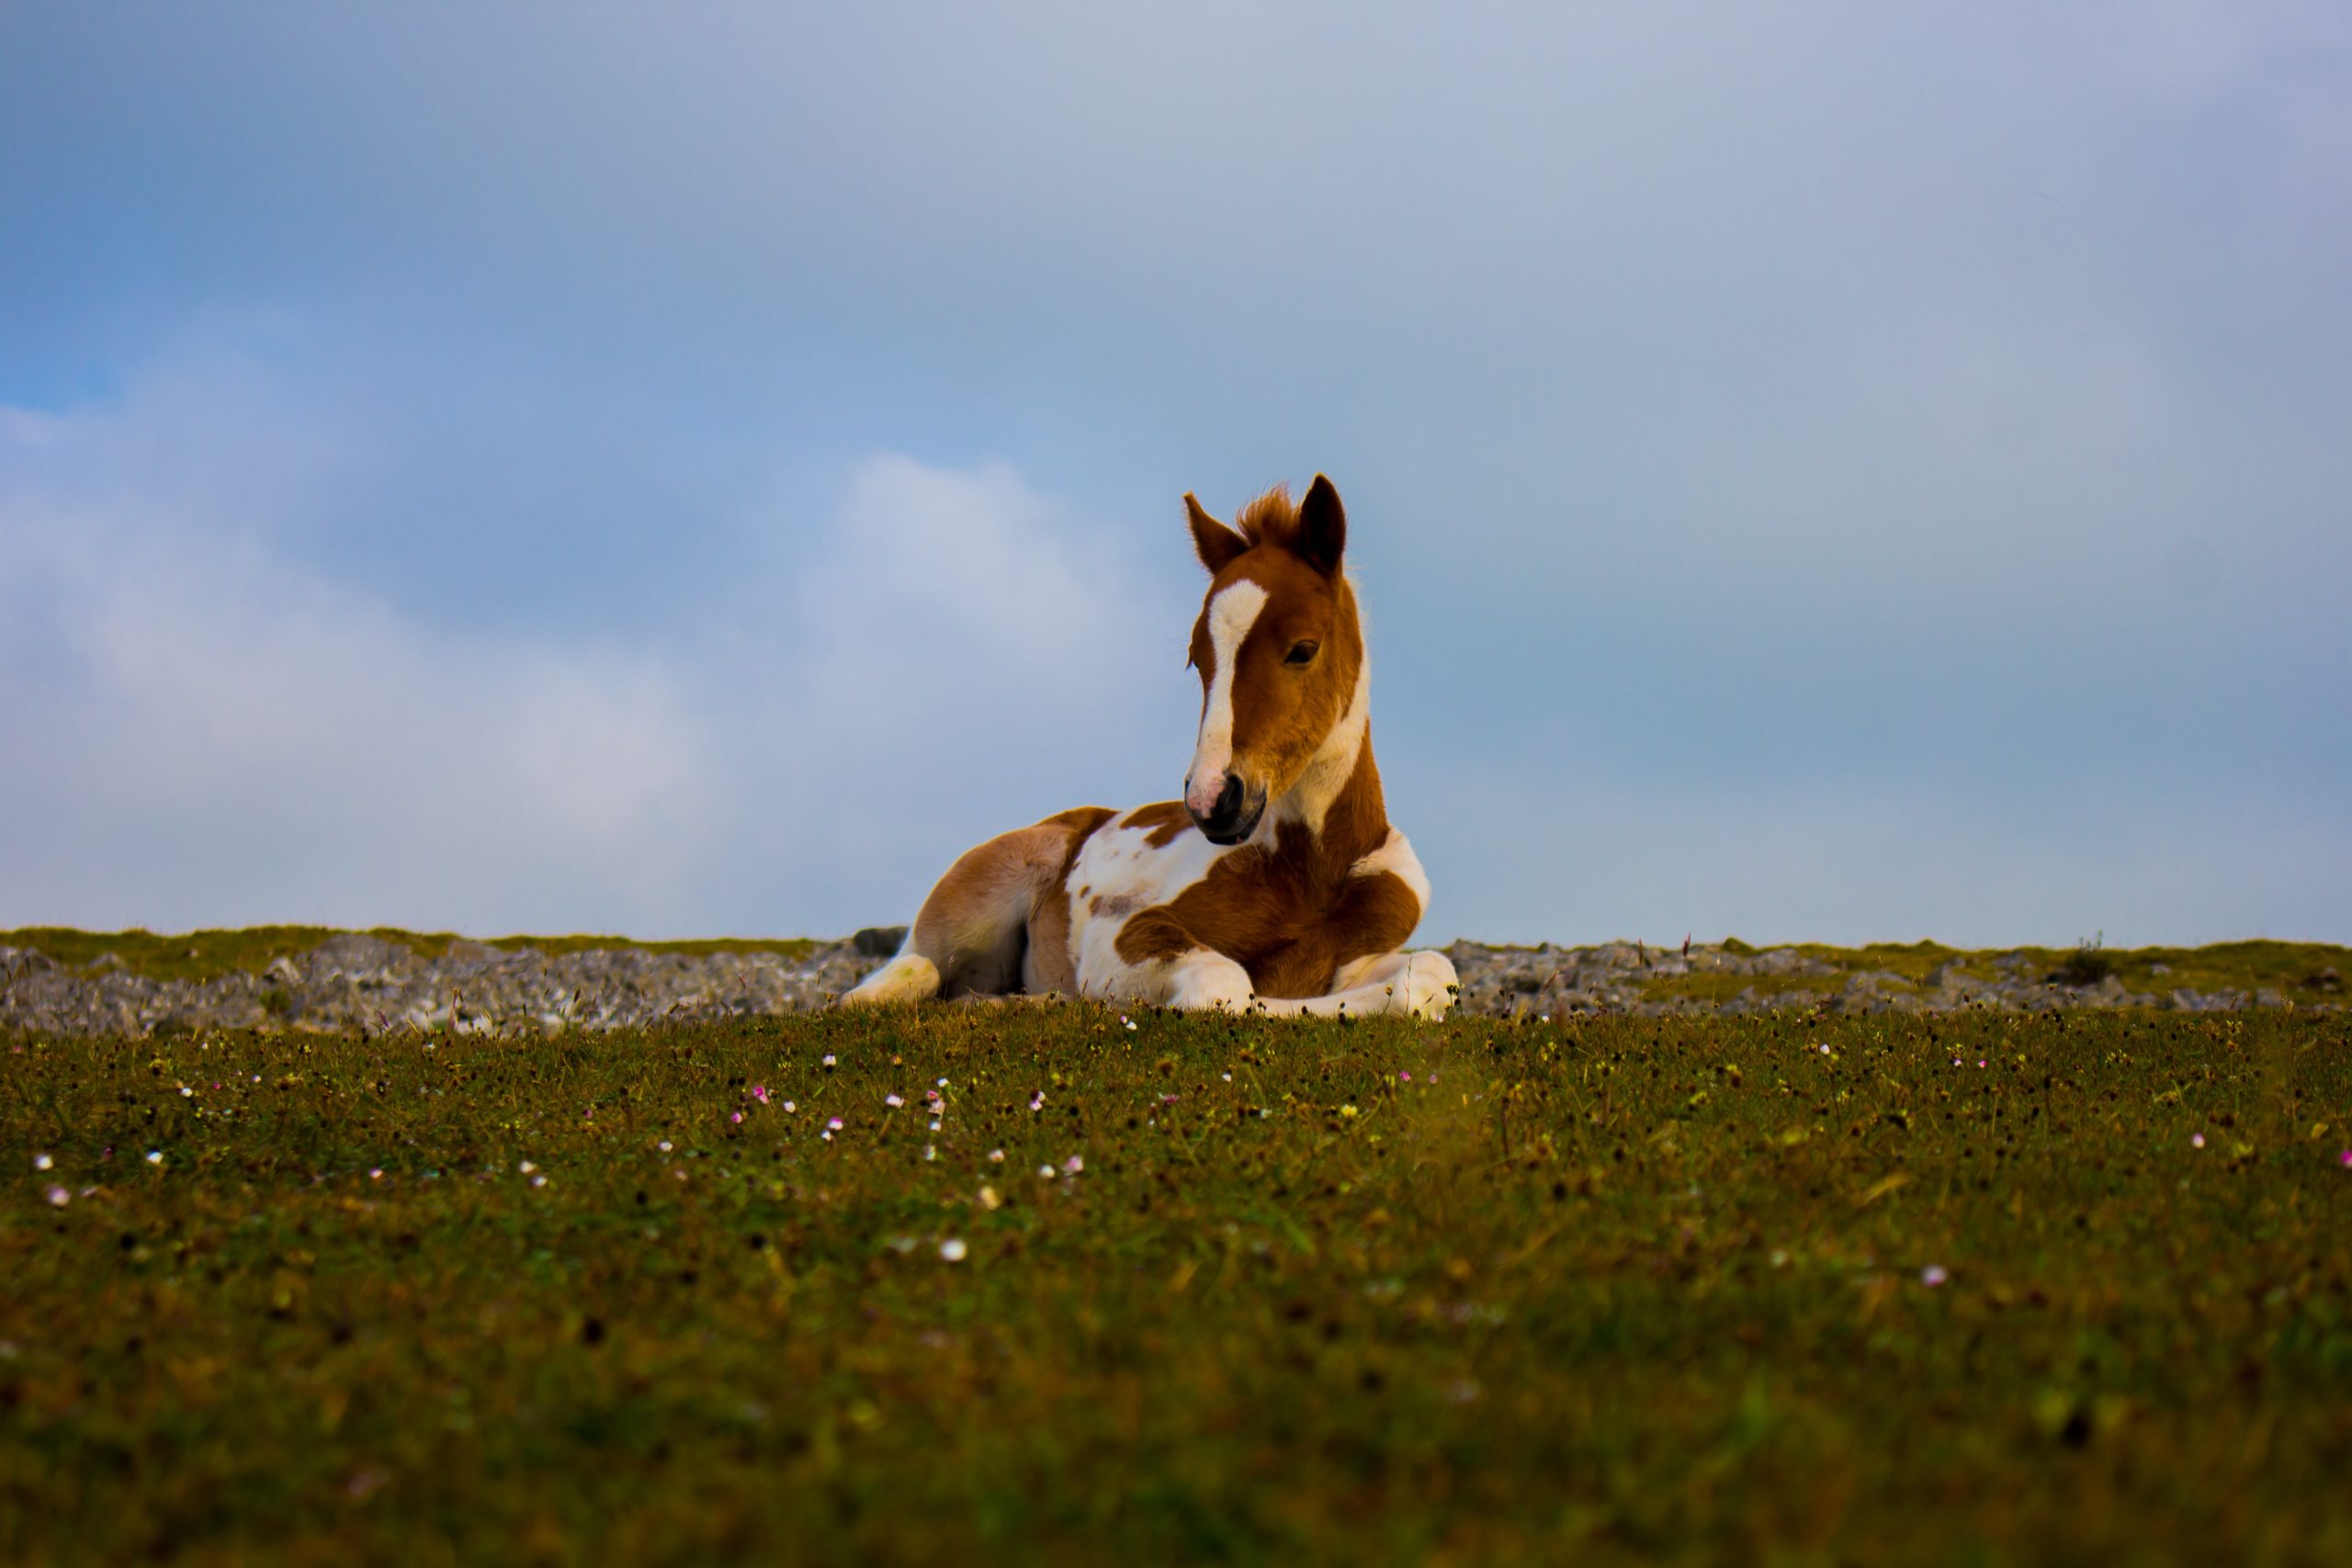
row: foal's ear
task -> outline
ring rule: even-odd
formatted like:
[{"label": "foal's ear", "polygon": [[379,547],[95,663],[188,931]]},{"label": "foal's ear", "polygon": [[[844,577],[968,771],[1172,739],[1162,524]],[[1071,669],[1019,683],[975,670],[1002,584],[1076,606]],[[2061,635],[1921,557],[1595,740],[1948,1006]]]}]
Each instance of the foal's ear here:
[{"label": "foal's ear", "polygon": [[1249,544],[1243,537],[1209,515],[1189,491],[1183,498],[1197,553],[1204,565],[1213,577],[1232,560],[1247,551]]},{"label": "foal's ear", "polygon": [[1317,473],[1299,507],[1295,553],[1326,576],[1336,575],[1344,551],[1346,523],[1342,506],[1335,488],[1326,477]]}]

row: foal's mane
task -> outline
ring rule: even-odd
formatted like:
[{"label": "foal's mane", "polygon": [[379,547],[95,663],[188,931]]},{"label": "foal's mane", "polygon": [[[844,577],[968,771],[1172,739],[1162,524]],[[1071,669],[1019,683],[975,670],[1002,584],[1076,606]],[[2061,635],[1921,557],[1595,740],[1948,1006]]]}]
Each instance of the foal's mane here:
[{"label": "foal's mane", "polygon": [[1246,504],[1237,515],[1234,526],[1250,547],[1270,544],[1286,549],[1295,548],[1299,529],[1298,507],[1290,495],[1287,484],[1279,482]]}]

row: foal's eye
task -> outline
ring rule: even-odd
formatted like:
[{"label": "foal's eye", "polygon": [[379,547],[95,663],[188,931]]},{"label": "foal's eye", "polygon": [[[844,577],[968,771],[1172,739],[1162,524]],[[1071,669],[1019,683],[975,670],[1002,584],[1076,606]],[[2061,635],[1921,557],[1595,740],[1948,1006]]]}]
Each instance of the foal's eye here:
[{"label": "foal's eye", "polygon": [[1318,645],[1312,641],[1303,641],[1292,646],[1285,658],[1284,663],[1289,666],[1303,666],[1311,662],[1318,652]]}]

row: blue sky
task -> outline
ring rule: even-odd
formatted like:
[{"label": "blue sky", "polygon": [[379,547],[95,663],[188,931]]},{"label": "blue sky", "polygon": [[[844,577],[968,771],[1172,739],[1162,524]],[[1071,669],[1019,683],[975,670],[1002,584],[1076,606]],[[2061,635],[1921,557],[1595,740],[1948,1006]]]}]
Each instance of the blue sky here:
[{"label": "blue sky", "polygon": [[903,917],[966,843],[1068,806],[1175,795],[1198,702],[1182,644],[1199,587],[1176,499],[1189,488],[1223,513],[1268,482],[1329,472],[1346,499],[1375,660],[1374,728],[1391,802],[1438,888],[1423,937],[2190,942],[2261,934],[2352,942],[2352,16],[2337,6],[2178,4],[1182,8],[875,6],[803,20],[765,6],[271,5],[0,11],[0,922],[170,927],[268,920],[660,934],[828,932]]}]

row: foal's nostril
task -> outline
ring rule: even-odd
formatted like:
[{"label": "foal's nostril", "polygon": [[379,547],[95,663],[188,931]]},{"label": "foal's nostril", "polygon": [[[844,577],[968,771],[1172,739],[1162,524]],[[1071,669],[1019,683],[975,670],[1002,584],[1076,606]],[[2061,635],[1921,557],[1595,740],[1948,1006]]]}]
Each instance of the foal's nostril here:
[{"label": "foal's nostril", "polygon": [[1211,818],[1219,823],[1231,823],[1237,819],[1242,808],[1242,790],[1241,782],[1238,774],[1228,773],[1215,805]]}]

